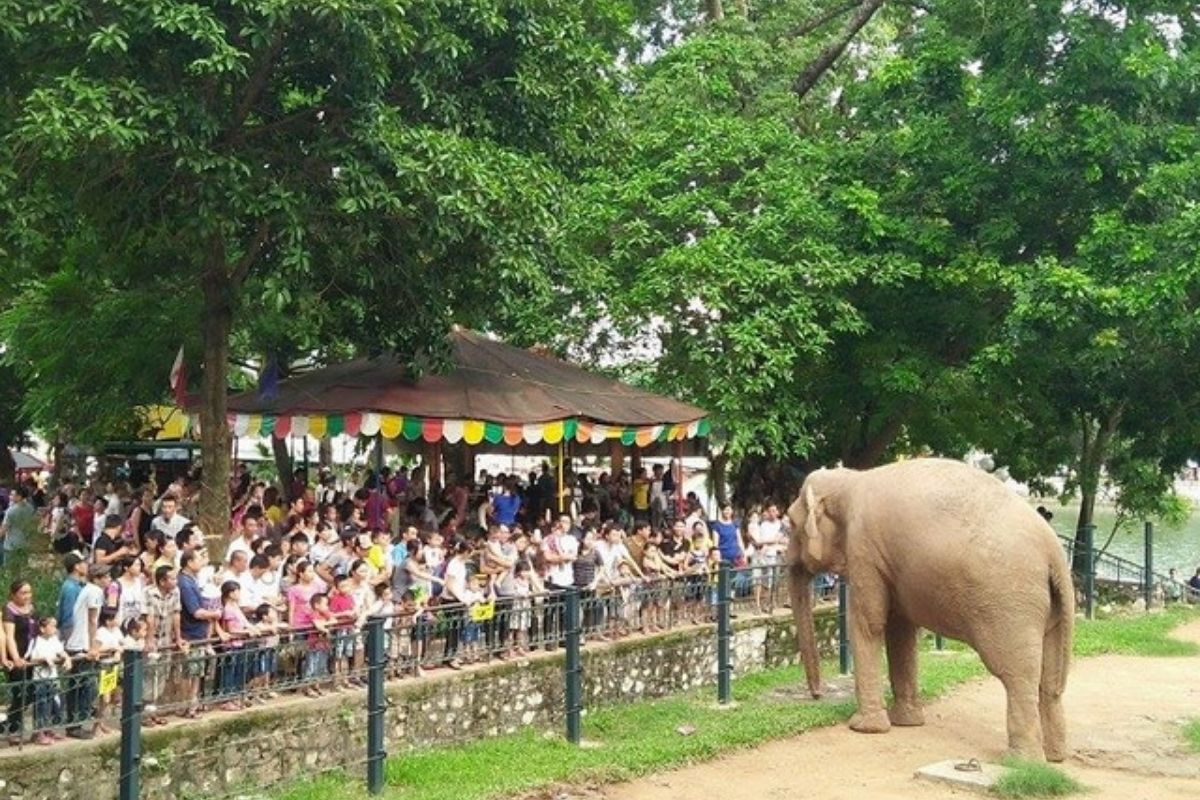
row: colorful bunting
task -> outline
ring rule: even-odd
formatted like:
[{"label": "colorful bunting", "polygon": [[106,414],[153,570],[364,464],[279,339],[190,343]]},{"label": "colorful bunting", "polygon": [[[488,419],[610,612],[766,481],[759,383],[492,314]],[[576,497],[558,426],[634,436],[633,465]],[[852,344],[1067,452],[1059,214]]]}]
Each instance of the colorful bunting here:
[{"label": "colorful bunting", "polygon": [[[706,418],[680,424],[633,427],[610,426],[574,417],[538,423],[504,424],[489,421],[433,418],[371,412],[342,414],[304,414],[286,415],[230,414],[227,420],[231,432],[236,436],[269,437],[308,436],[323,438],[345,434],[351,436],[382,436],[389,439],[403,438],[412,441],[457,443],[461,441],[473,446],[485,442],[493,445],[503,443],[509,446],[546,444],[555,445],[564,441],[599,445],[611,439],[618,439],[626,446],[646,447],[657,442],[670,442],[709,436],[712,423]],[[199,421],[192,419],[192,428],[197,427]]]}]

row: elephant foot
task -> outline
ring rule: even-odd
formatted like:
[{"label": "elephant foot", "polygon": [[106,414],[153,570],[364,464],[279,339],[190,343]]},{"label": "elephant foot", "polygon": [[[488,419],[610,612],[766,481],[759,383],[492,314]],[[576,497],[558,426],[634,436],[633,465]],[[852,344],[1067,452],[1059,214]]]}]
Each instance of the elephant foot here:
[{"label": "elephant foot", "polygon": [[889,731],[891,726],[886,712],[880,711],[865,713],[860,711],[854,714],[849,721],[849,727],[856,732],[865,733],[885,733]]},{"label": "elephant foot", "polygon": [[1048,759],[1040,747],[1031,748],[1024,746],[1012,746],[1010,745],[1004,753],[1004,758],[1011,758],[1031,762],[1042,762]]},{"label": "elephant foot", "polygon": [[902,703],[896,702],[888,711],[888,717],[892,725],[905,727],[910,726],[914,727],[925,725],[925,719],[923,710],[917,703]]},{"label": "elephant foot", "polygon": [[1047,744],[1044,748],[1044,754],[1047,761],[1053,763],[1060,763],[1066,760],[1068,754],[1065,745],[1055,745]]}]

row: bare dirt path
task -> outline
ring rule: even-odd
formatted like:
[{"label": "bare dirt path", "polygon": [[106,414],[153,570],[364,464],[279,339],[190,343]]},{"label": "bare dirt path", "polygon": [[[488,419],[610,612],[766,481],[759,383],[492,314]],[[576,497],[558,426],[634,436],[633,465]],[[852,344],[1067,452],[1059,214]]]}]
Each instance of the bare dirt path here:
[{"label": "bare dirt path", "polygon": [[[713,798],[724,800],[793,800],[798,797],[825,800],[938,800],[979,796],[965,790],[931,784],[912,778],[916,768],[941,760],[975,758],[996,763],[1005,746],[1003,690],[998,681],[988,677],[926,707],[927,724],[921,728],[897,728],[882,736],[857,735],[843,726],[816,730],[709,762],[589,792],[586,796],[614,800],[675,800]],[[1180,735],[1180,722],[1200,715],[1200,657],[1168,658],[1102,656],[1074,662],[1065,700],[1072,756],[1062,767],[1093,790],[1088,800],[1192,800],[1200,796],[1200,755],[1187,752]],[[1200,622],[1193,622],[1175,631],[1177,638],[1200,642]]]}]

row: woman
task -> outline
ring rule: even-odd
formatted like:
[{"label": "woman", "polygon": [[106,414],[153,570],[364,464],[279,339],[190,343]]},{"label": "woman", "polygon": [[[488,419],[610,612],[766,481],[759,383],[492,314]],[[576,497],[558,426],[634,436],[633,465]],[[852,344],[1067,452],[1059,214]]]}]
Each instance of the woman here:
[{"label": "woman", "polygon": [[457,656],[459,641],[465,613],[465,604],[467,597],[467,564],[472,552],[471,543],[460,540],[454,548],[452,556],[446,565],[442,597],[442,603],[452,605],[446,610],[447,618],[447,626],[445,656],[445,664],[452,669],[461,669],[462,663]]},{"label": "woman", "polygon": [[145,612],[146,605],[145,598],[145,585],[143,563],[138,559],[128,559],[120,562],[122,570],[115,583],[119,584],[118,602],[116,606],[118,613],[118,625],[123,631],[130,620],[141,619]]},{"label": "woman", "polygon": [[152,489],[144,489],[140,496],[140,503],[131,512],[129,519],[129,528],[133,535],[134,543],[140,548],[145,548],[147,544],[147,538],[151,530],[151,525],[155,515],[153,508],[155,496]]},{"label": "woman", "polygon": [[221,602],[221,615],[218,629],[221,640],[219,648],[219,692],[226,701],[217,708],[227,711],[237,711],[243,708],[241,697],[244,692],[248,669],[248,659],[245,639],[256,634],[256,629],[249,622],[240,606],[240,584],[231,580],[223,583],[220,588]]},{"label": "woman", "polygon": [[11,700],[7,715],[8,743],[13,746],[20,746],[24,710],[33,705],[34,698],[33,683],[33,672],[25,658],[31,643],[37,636],[37,620],[33,602],[33,591],[30,582],[18,580],[11,585],[8,601],[0,617],[3,627],[3,639],[0,643],[0,662],[8,672],[9,689]]}]

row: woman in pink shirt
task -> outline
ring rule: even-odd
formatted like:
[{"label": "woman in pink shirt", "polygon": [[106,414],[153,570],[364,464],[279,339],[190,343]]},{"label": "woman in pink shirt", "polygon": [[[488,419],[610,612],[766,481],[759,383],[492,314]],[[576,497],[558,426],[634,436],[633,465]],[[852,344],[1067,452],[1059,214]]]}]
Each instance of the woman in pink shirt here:
[{"label": "woman in pink shirt", "polygon": [[307,629],[312,627],[313,621],[311,602],[313,596],[326,591],[326,586],[316,573],[310,561],[299,561],[296,566],[296,583],[287,590],[288,618],[291,628],[298,631]]}]

